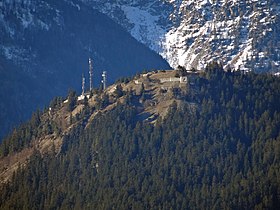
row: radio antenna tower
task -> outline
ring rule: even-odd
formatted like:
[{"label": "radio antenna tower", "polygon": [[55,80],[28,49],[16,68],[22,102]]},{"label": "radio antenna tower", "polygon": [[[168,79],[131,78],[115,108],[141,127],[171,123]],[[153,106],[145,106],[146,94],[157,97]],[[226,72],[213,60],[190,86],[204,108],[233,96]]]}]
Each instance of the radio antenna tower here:
[{"label": "radio antenna tower", "polygon": [[91,58],[90,57],[88,63],[89,61],[89,71],[90,79],[89,77],[90,81],[90,91],[92,91],[93,87],[93,79],[92,81],[93,77],[92,79],[93,75],[93,62]]},{"label": "radio antenna tower", "polygon": [[85,78],[83,73],[82,78],[82,96],[84,96],[85,92]]},{"label": "radio antenna tower", "polygon": [[103,71],[102,75],[102,79],[103,78],[101,82],[103,83],[103,90],[107,89],[106,88],[107,76],[107,72],[105,71]]}]

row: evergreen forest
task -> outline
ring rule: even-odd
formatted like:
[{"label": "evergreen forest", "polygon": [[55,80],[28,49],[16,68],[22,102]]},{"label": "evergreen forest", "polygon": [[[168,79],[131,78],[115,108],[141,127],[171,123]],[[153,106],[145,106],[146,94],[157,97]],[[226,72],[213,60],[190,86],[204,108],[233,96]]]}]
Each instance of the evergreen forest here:
[{"label": "evergreen forest", "polygon": [[[159,118],[155,124],[138,118],[139,111],[134,103],[141,97],[130,91],[120,93],[126,97],[126,101],[108,112],[98,114],[88,128],[82,123],[77,124],[64,139],[60,152],[41,155],[39,151],[34,153],[26,166],[19,168],[10,181],[0,186],[0,209],[162,209],[280,209],[280,79],[272,75],[223,71],[222,67],[214,63],[207,67],[204,73],[199,74],[188,87],[188,92],[180,93],[180,100],[184,102],[179,104],[174,102],[165,118]],[[40,130],[40,112],[34,114],[32,120],[10,135],[1,145],[0,156],[4,157],[21,150],[29,145],[34,136],[44,134]],[[86,118],[90,115],[91,109],[80,113],[80,119]],[[48,132],[54,132],[57,128],[53,128]],[[33,132],[26,132],[29,128]]]}]

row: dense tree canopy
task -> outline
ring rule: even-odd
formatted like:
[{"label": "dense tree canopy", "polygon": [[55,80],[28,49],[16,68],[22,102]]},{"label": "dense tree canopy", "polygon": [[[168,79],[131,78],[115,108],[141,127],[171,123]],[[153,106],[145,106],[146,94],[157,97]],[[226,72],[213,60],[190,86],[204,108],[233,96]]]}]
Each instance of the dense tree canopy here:
[{"label": "dense tree canopy", "polygon": [[[0,202],[0,209],[256,209],[280,209],[280,79],[269,75],[245,74],[238,72],[223,72],[220,65],[208,68],[204,74],[196,78],[195,84],[189,86],[190,90],[181,99],[186,102],[181,105],[174,103],[169,112],[168,116],[154,124],[139,120],[138,111],[131,99],[124,104],[118,106],[105,114],[99,114],[88,128],[84,128],[82,124],[75,127],[69,135],[65,137],[61,152],[57,155],[52,154],[42,157],[39,152],[33,155],[27,167],[21,169],[15,174],[11,182],[1,187]],[[34,124],[41,119],[34,116]],[[132,94],[129,99],[140,97]]]}]

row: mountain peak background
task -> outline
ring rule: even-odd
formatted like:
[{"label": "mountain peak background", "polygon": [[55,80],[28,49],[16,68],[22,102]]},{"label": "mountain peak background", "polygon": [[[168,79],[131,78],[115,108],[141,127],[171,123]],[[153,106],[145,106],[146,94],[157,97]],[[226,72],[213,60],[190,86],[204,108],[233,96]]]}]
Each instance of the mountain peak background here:
[{"label": "mountain peak background", "polygon": [[201,69],[205,68],[206,64],[214,60],[222,62],[227,68],[231,68],[245,70],[252,70],[258,72],[279,72],[280,48],[279,28],[280,22],[279,16],[280,12],[280,6],[279,1],[273,0],[269,1],[263,0],[258,1],[254,0],[219,0],[215,1],[207,0],[184,0],[140,1],[136,0],[126,1],[117,1],[108,0],[104,1],[94,0],[85,1],[120,24],[138,40],[164,57],[172,67],[184,66],[188,69],[194,68]]}]

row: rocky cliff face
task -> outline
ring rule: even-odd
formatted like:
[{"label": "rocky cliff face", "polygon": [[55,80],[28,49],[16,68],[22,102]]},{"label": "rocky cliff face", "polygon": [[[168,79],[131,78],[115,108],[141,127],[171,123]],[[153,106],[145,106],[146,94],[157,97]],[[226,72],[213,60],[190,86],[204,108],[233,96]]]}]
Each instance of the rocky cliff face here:
[{"label": "rocky cliff face", "polygon": [[274,0],[242,0],[238,1],[234,0],[173,0],[141,1],[135,0],[117,1],[106,0],[104,5],[104,1],[94,0],[85,1],[117,21],[138,40],[148,46],[153,50],[159,53],[174,67],[181,65],[187,68],[195,68],[202,69],[210,60],[218,60],[223,63],[228,67],[236,69],[249,70],[253,69],[255,72],[279,71],[280,61],[280,49],[279,26],[279,20],[280,5],[278,1]]}]

